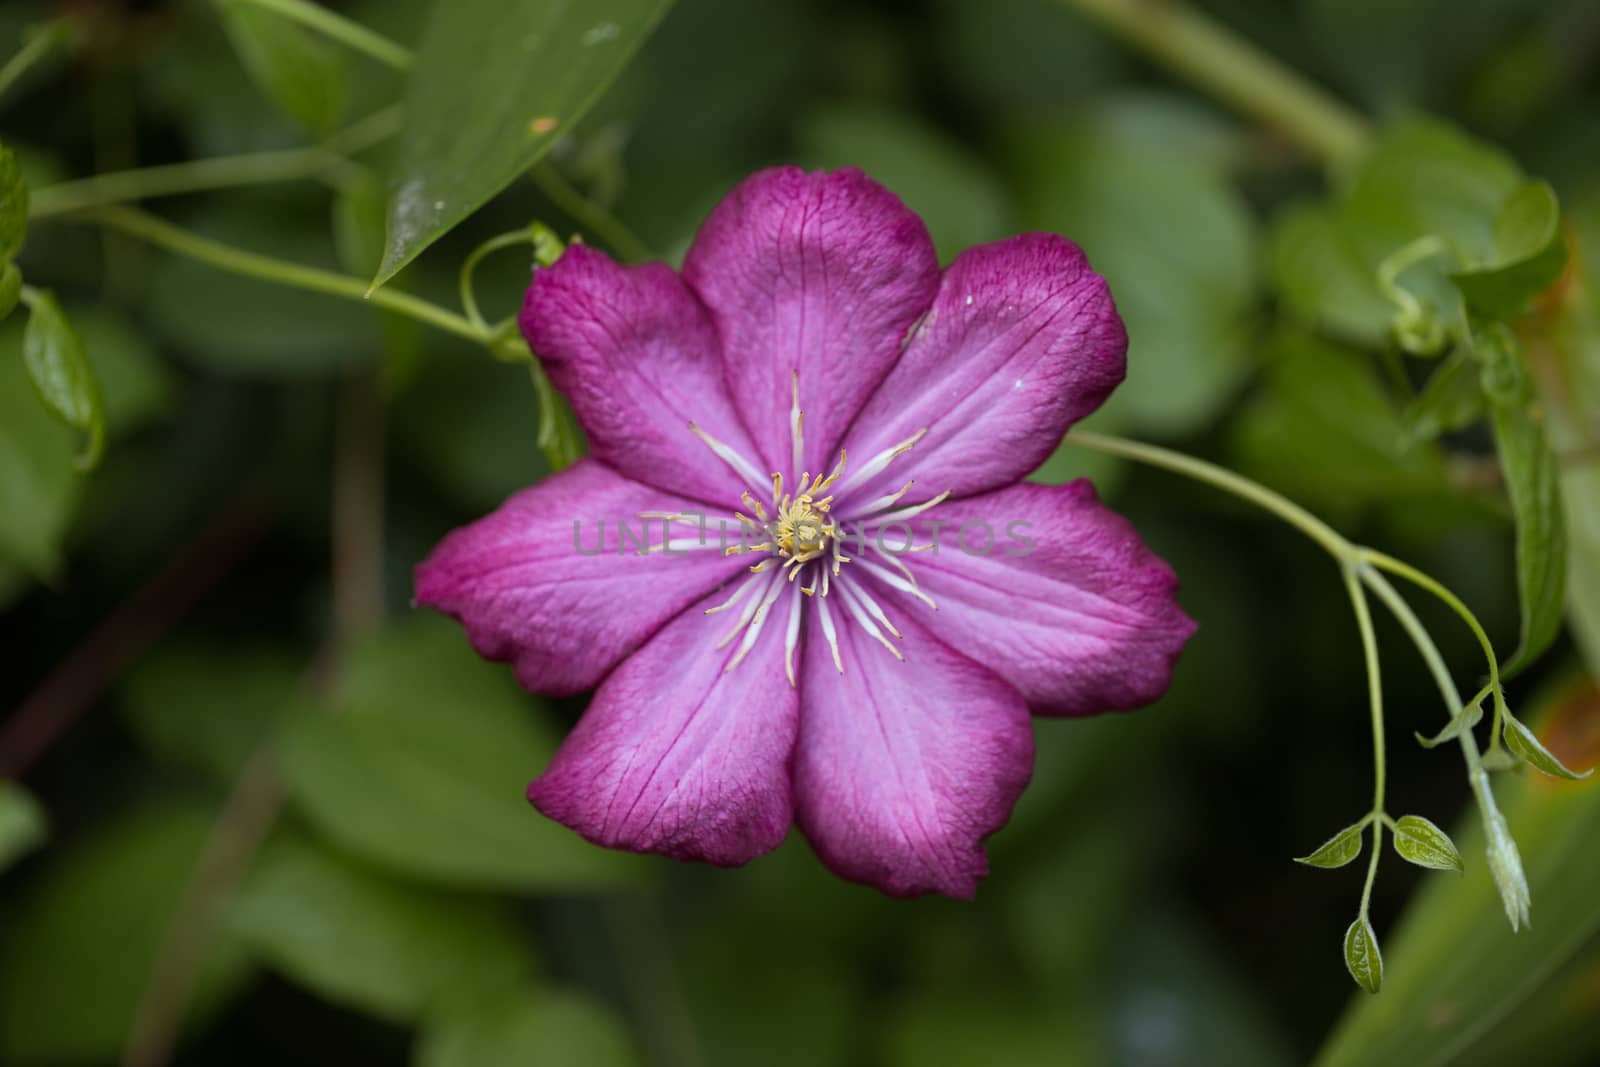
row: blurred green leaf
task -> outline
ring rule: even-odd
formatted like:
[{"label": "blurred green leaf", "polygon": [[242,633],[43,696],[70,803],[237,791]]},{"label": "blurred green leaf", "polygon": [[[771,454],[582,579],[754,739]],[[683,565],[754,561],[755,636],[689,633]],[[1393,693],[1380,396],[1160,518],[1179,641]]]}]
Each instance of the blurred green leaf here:
[{"label": "blurred green leaf", "polygon": [[0,264],[8,263],[21,249],[26,235],[29,203],[29,193],[12,150],[0,142]]},{"label": "blurred green leaf", "polygon": [[[1471,864],[1461,878],[1430,879],[1411,901],[1391,940],[1384,995],[1354,1003],[1315,1060],[1319,1067],[1347,1067],[1398,1064],[1421,1067],[1490,1062],[1478,1054],[1491,1043],[1503,1049],[1516,1031],[1511,1062],[1532,1065],[1584,1062],[1553,1054],[1564,1040],[1593,1031],[1593,1010],[1566,1013],[1567,1033],[1524,1029],[1522,1018],[1543,1008],[1592,995],[1592,968],[1573,972],[1562,969],[1600,935],[1600,850],[1592,845],[1600,831],[1600,783],[1557,781],[1536,776],[1498,776],[1494,783],[1505,819],[1522,848],[1537,920],[1515,934],[1507,929],[1488,864]],[[1588,683],[1566,685],[1536,700],[1533,720],[1545,745],[1575,768],[1600,765],[1600,694]],[[1477,810],[1470,810],[1455,836],[1468,856],[1486,847]]]},{"label": "blurred green leaf", "polygon": [[[206,810],[166,803],[146,803],[112,814],[86,837],[60,850],[7,916],[6,936],[0,947],[0,1062],[111,1061],[122,1047],[179,902],[210,831],[212,819]],[[196,1025],[212,1013],[245,976],[245,956],[236,940],[223,938],[200,975],[189,1018]]]},{"label": "blurred green leaf", "polygon": [[1410,862],[1430,869],[1463,871],[1462,857],[1447,834],[1435,824],[1421,816],[1407,815],[1397,819],[1393,831],[1393,842],[1396,852]]},{"label": "blurred green leaf", "polygon": [[1335,869],[1346,865],[1358,857],[1362,849],[1364,831],[1367,825],[1366,819],[1343,829],[1307,856],[1296,858],[1295,862],[1314,867],[1326,869]]},{"label": "blurred green leaf", "polygon": [[360,176],[342,183],[334,199],[332,226],[339,260],[346,271],[359,276],[370,276],[377,270],[383,256],[385,235],[386,192],[382,181],[373,172],[363,171]]},{"label": "blurred green leaf", "polygon": [[451,885],[555,891],[611,885],[638,875],[637,860],[595,847],[534,811],[524,800],[526,783],[543,770],[557,743],[534,698],[520,696],[505,669],[480,661],[453,623],[420,615],[354,651],[329,713],[304,713],[288,722],[283,737],[285,771],[295,800],[308,817],[333,840],[358,855],[396,871]]},{"label": "blurred green leaf", "polygon": [[28,378],[22,355],[22,323],[15,319],[0,325],[0,558],[12,561],[41,580],[53,576],[60,568],[60,545],[81,493],[81,481],[74,468],[75,445],[72,432],[44,411]]},{"label": "blurred green leaf", "polygon": [[1449,488],[1442,454],[1430,443],[1407,446],[1406,428],[1374,375],[1368,358],[1315,338],[1292,334],[1279,337],[1272,345],[1265,387],[1244,407],[1232,426],[1233,450],[1241,468],[1301,500],[1327,508],[1347,510],[1365,500],[1441,492]]},{"label": "blurred green leaf", "polygon": [[1417,260],[1397,280],[1431,318],[1458,340],[1466,339],[1464,296],[1476,308],[1498,315],[1517,309],[1552,280],[1563,256],[1554,197],[1545,183],[1525,180],[1515,162],[1501,150],[1476,140],[1440,120],[1415,118],[1384,127],[1370,152],[1335,196],[1326,202],[1301,204],[1281,213],[1273,232],[1273,279],[1288,306],[1313,323],[1366,346],[1384,342],[1397,311],[1377,282],[1381,265],[1420,238],[1441,239],[1441,254]]},{"label": "blurred green leaf", "polygon": [[16,859],[35,848],[48,837],[48,820],[44,810],[30,793],[14,782],[0,780],[0,873],[10,866]]},{"label": "blurred green leaf", "polygon": [[22,274],[13,262],[0,263],[0,321],[4,321],[13,312],[20,302],[22,283]]},{"label": "blurred green leaf", "polygon": [[[1151,138],[1140,112],[1163,106],[1153,97],[1137,108],[1120,101],[1086,109],[1068,125],[1034,127],[1013,138],[1023,226],[1057,232],[1082,245],[1095,269],[1106,277],[1129,332],[1128,376],[1107,405],[1143,433],[1171,437],[1195,431],[1211,420],[1233,393],[1250,367],[1258,280],[1256,227],[1247,207],[1210,158],[1185,151],[1182,137]],[[1188,118],[1191,125],[1209,131],[1214,120],[1201,111]],[[1162,110],[1162,122],[1175,125],[1183,111]]]},{"label": "blurred green leaf", "polygon": [[1410,438],[1415,441],[1431,441],[1445,433],[1458,431],[1470,425],[1488,413],[1488,402],[1468,351],[1459,349],[1438,366],[1419,393],[1407,407],[1403,416]]},{"label": "blurred green leaf", "polygon": [[530,989],[475,1001],[449,1010],[424,1027],[413,1056],[413,1067],[527,1067],[534,1064],[551,1067],[628,1067],[642,1062],[623,1023],[607,1008],[577,993]]},{"label": "blurred green leaf", "polygon": [[1347,968],[1353,979],[1369,994],[1376,994],[1380,991],[1383,979],[1383,964],[1380,950],[1375,934],[1367,917],[1363,914],[1354,921],[1347,930],[1344,940],[1344,956]]},{"label": "blurred green leaf", "polygon": [[337,47],[298,24],[246,0],[215,0],[229,37],[244,66],[261,91],[287,116],[314,133],[329,133],[344,114],[347,92],[347,73],[344,55]]},{"label": "blurred green leaf", "polygon": [[275,969],[331,1001],[396,1022],[413,1022],[452,1003],[469,1004],[526,980],[530,966],[523,937],[493,898],[422,888],[392,881],[307,840],[283,839],[270,845],[238,898],[232,919],[233,931]]},{"label": "blurred green leaf", "polygon": [[175,375],[136,324],[122,312],[112,307],[95,305],[73,305],[72,310],[73,323],[102,391],[108,437],[112,440],[137,430],[169,413],[176,393]]},{"label": "blurred green leaf", "polygon": [[971,989],[909,996],[876,1028],[884,1047],[881,1061],[889,1067],[991,1067],[995,1064],[1051,1064],[1060,1067],[1099,1065],[1108,1062],[1103,1045],[1089,1017],[1090,1008],[1033,1002],[1015,989]]},{"label": "blurred green leaf", "polygon": [[[371,360],[377,352],[379,335],[373,310],[355,302],[231,275],[185,258],[162,255],[152,263],[144,310],[151,326],[192,362],[207,370],[224,374],[289,378],[327,374]],[[254,208],[237,201],[205,210],[190,220],[187,227],[215,240],[310,266],[334,269],[339,266],[329,237],[325,201],[307,204],[292,193],[282,197],[276,194]]]},{"label": "blurred green leaf", "polygon": [[1257,977],[1242,969],[1233,933],[1220,940],[1200,923],[1171,907],[1150,908],[1148,904],[1140,908],[1133,923],[1117,933],[1109,975],[1100,976],[1091,988],[1110,987],[1111,1001],[1095,1012],[1094,1023],[1104,1030],[1111,1051],[1093,1062],[1124,1067],[1183,1067],[1224,1064],[1234,1067],[1289,1067],[1302,1062],[1261,1000]]},{"label": "blurred green leaf", "polygon": [[1009,203],[996,175],[952,137],[908,114],[857,108],[833,108],[811,116],[802,126],[799,135],[802,156],[811,164],[823,168],[858,167],[896,193],[927,223],[942,261],[946,262],[970,246],[1003,238],[1011,228]]},{"label": "blurred green leaf", "polygon": [[538,445],[539,423],[538,400],[525,368],[448,351],[425,357],[413,381],[395,402],[395,434],[402,450],[454,500],[476,511],[492,510],[514,491],[532,484],[549,472],[549,466]]},{"label": "blurred green leaf", "polygon": [[1346,216],[1374,262],[1416,237],[1432,234],[1444,239],[1459,253],[1465,265],[1493,263],[1497,256],[1497,223],[1503,205],[1524,181],[1519,167],[1503,150],[1475,139],[1443,121],[1419,118],[1394,123],[1383,130],[1353,179],[1346,197]]},{"label": "blurred green leaf", "polygon": [[550,3],[507,5],[491,0],[437,0],[423,32],[407,90],[408,119],[391,176],[387,247],[374,284],[386,282],[425,248],[488,201],[536,162],[557,138],[573,128],[671,6],[671,0],[554,0]]},{"label": "blurred green leaf", "polygon": [[1100,31],[1082,15],[1056,0],[992,0],[977,4],[961,0],[937,0],[932,6],[934,47],[942,83],[972,102],[978,114],[1056,113],[1065,101],[1080,100],[1098,87],[1112,82],[1123,65],[1123,52],[1113,37]]},{"label": "blurred green leaf", "polygon": [[1337,204],[1319,202],[1298,204],[1276,213],[1271,234],[1271,258],[1274,283],[1287,306],[1315,326],[1363,344],[1377,345],[1385,338],[1394,310],[1377,286],[1375,268],[1360,250]]},{"label": "blurred green leaf", "polygon": [[1495,255],[1490,262],[1452,276],[1473,312],[1504,319],[1521,311],[1560,276],[1567,259],[1567,247],[1560,223],[1560,211],[1555,192],[1547,182],[1534,180],[1522,183],[1506,197],[1496,218],[1494,232]]},{"label": "blurred green leaf", "polygon": [[1517,672],[1540,655],[1560,633],[1566,588],[1567,532],[1560,491],[1560,466],[1546,435],[1544,423],[1516,340],[1502,327],[1478,331],[1475,350],[1481,365],[1483,387],[1490,401],[1497,446],[1516,525],[1518,590],[1521,616],[1521,633],[1518,650],[1502,670],[1507,675]]},{"label": "blurred green leaf", "polygon": [[105,435],[105,413],[99,384],[82,343],[53,295],[42,290],[24,290],[22,297],[30,312],[23,340],[23,358],[36,391],[48,410],[64,423],[87,436],[87,441],[76,462],[80,469],[91,469],[97,464],[103,451]]},{"label": "blurred green leaf", "polygon": [[148,752],[158,761],[204,774],[221,786],[232,785],[249,756],[299,700],[300,668],[293,657],[270,648],[254,648],[237,644],[172,642],[162,646],[139,663],[122,687],[127,721]]}]

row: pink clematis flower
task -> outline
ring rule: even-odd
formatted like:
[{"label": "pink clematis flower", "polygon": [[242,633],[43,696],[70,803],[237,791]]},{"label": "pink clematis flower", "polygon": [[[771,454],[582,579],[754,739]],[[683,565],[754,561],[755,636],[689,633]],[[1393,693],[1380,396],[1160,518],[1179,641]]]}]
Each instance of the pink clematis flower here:
[{"label": "pink clematis flower", "polygon": [[1035,233],[967,250],[941,272],[925,225],[892,194],[856,170],[811,174],[783,167],[758,173],[737,186],[705,222],[679,274],[661,263],[628,268],[581,244],[533,276],[521,327],[588,432],[593,456],[513,496],[497,512],[450,535],[416,571],[416,599],[459,618],[480,655],[512,662],[527,689],[560,696],[598,687],[589,708],[527,795],[540,811],[605,846],[736,866],[777,847],[797,824],[832,871],[900,896],[930,892],[970,898],[988,867],[982,841],[1005,823],[1033,768],[1030,714],[1068,716],[1135,707],[1159,697],[1194,626],[1175,602],[1176,576],[1084,482],[1050,487],[1020,481],[1052,452],[1070,425],[1098,407],[1124,376],[1126,335],[1105,284],[1071,242]]}]

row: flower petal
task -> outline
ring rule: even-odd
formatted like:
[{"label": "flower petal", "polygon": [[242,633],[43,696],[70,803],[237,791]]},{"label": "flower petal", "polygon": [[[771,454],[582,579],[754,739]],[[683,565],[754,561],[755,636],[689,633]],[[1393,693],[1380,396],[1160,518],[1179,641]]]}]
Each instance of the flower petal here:
[{"label": "flower petal", "polygon": [[790,420],[793,374],[798,373],[806,445],[800,468],[816,471],[831,467],[846,428],[897,357],[906,331],[931,302],[939,282],[936,256],[925,225],[896,196],[855,169],[807,174],[796,167],[760,171],[736,187],[706,220],[686,258],[683,275],[709,308],[722,339],[728,385],[768,470],[789,470],[792,463]]},{"label": "flower petal", "polygon": [[[485,658],[514,661],[521,684],[533,691],[561,695],[592,689],[620,659],[686,607],[742,570],[743,562],[724,557],[715,543],[681,553],[638,555],[641,539],[656,547],[662,543],[665,523],[654,519],[646,528],[639,512],[694,509],[693,503],[632,482],[590,458],[515,495],[493,513],[448,535],[415,572],[416,603],[441,610],[463,622],[473,646]],[[693,527],[674,527],[690,536],[696,536]],[[622,523],[630,531],[623,545]]]},{"label": "flower petal", "polygon": [[948,649],[906,611],[898,622],[905,661],[897,660],[852,621],[836,624],[843,674],[835,668],[816,610],[812,611],[805,649],[800,730],[794,762],[796,820],[825,864],[836,873],[901,897],[932,892],[970,899],[988,866],[982,840],[1004,824],[1032,773],[1033,743],[1028,712],[1020,695],[988,670]]},{"label": "flower petal", "polygon": [[[1177,577],[1168,565],[1145,546],[1130,523],[1101,504],[1087,479],[1059,487],[1024,483],[983,495],[942,504],[912,522],[918,542],[938,541],[938,549],[905,557],[925,593],[937,603],[940,639],[989,668],[1020,691],[1036,714],[1077,715],[1141,706],[1158,698],[1168,687],[1176,660],[1195,627],[1176,601]],[[909,611],[921,606],[902,591],[885,588],[883,593]],[[903,543],[898,532],[888,532],[884,541],[893,547]]]},{"label": "flower petal", "polygon": [[724,508],[733,504],[749,485],[688,429],[692,423],[753,461],[757,455],[725,388],[719,342],[704,308],[678,275],[661,263],[623,268],[592,247],[574,243],[553,266],[535,271],[518,321],[527,340],[547,368],[553,383],[568,399],[588,435],[591,454],[632,479]]},{"label": "flower petal", "polygon": [[870,500],[914,477],[917,482],[904,501],[925,500],[947,489],[961,497],[1010,484],[1032,471],[1054,450],[1071,424],[1096,409],[1124,377],[1127,337],[1106,285],[1077,246],[1052,234],[1032,233],[967,250],[947,267],[929,315],[917,329],[901,359],[862,410],[846,440],[850,456],[863,462],[925,429],[929,432],[904,457],[863,485],[844,478],[836,511],[848,516],[851,503]]},{"label": "flower petal", "polygon": [[799,694],[784,675],[784,626],[770,619],[746,659],[730,670],[725,668],[740,646],[714,647],[735,622],[728,614],[704,615],[718,600],[711,597],[673,621],[609,677],[542,777],[529,785],[528,798],[540,811],[602,846],[738,866],[778,846],[792,823],[788,767],[795,736]]}]

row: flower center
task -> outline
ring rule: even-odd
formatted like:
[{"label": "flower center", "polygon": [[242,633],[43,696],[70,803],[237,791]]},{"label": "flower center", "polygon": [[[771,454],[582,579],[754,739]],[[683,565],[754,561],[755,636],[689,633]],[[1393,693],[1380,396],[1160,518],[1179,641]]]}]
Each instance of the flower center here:
[{"label": "flower center", "polygon": [[[846,464],[846,453],[841,449],[839,462],[829,475],[813,477],[809,472],[802,473],[796,493],[785,493],[783,474],[773,472],[770,507],[747,490],[741,497],[742,502],[755,516],[735,511],[744,533],[743,543],[727,548],[727,554],[768,553],[768,558],[751,567],[752,573],[762,573],[775,565],[788,573],[789,580],[794,581],[811,561],[823,560],[820,568],[824,573],[823,596],[827,594],[827,573],[837,577],[841,564],[851,561],[841,551],[840,527],[830,513],[833,495],[823,495],[843,475]],[[813,596],[817,590],[815,580],[800,591]]]},{"label": "flower center", "polygon": [[[741,542],[724,548],[726,555],[753,554],[762,556],[724,603],[705,610],[710,614],[737,609],[735,625],[716,647],[724,648],[737,639],[740,643],[724,670],[732,671],[749,653],[770,616],[785,612],[785,667],[791,686],[796,682],[794,664],[804,600],[812,599],[836,669],[844,671],[830,599],[842,609],[845,617],[899,659],[905,658],[892,640],[902,637],[868,587],[875,582],[909,594],[936,611],[937,606],[921,589],[900,555],[934,546],[905,543],[889,548],[882,539],[885,525],[901,524],[946,500],[948,491],[917,505],[895,508],[914,483],[865,503],[852,503],[848,510],[849,531],[832,512],[835,486],[845,475],[847,455],[842,447],[837,465],[826,476],[803,472],[793,490],[786,493],[783,473],[770,474],[770,499],[763,490],[745,490],[740,499],[746,510],[734,512],[742,530]],[[926,428],[882,452],[854,471],[842,490],[848,494],[866,485],[925,436]],[[748,458],[691,422],[689,430],[752,487],[766,483]],[[793,469],[799,469],[803,454],[802,417],[796,373],[790,419]],[[650,512],[641,517],[688,523],[703,522],[703,516]],[[846,581],[843,565],[853,561],[842,551],[848,537],[861,574]],[[672,539],[669,534],[661,549],[691,548],[696,539]],[[777,603],[790,590],[786,607]]]}]

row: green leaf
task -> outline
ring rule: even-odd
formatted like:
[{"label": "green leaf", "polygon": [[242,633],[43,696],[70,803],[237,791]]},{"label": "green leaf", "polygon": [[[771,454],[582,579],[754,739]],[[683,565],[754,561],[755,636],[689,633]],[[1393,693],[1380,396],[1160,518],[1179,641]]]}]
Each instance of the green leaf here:
[{"label": "green leaf", "polygon": [[1457,350],[1432,373],[1421,391],[1402,414],[1411,441],[1430,441],[1443,434],[1458,431],[1474,423],[1488,413],[1488,401],[1467,350]]},{"label": "green leaf", "polygon": [[798,139],[808,163],[824,168],[859,167],[900,196],[927,224],[942,261],[947,261],[969,246],[1002,238],[1010,229],[1010,207],[1000,179],[956,139],[924,123],[913,115],[851,107],[820,112],[803,124]]},{"label": "green leaf", "polygon": [[1393,829],[1394,847],[1397,853],[1410,862],[1430,869],[1462,871],[1464,867],[1461,855],[1447,834],[1432,822],[1422,817],[1409,815],[1398,818]]},{"label": "green leaf", "polygon": [[22,787],[12,782],[0,780],[0,873],[19,857],[35,848],[45,840],[48,834],[48,822],[46,814],[35,798]]},{"label": "green leaf", "polygon": [[1483,702],[1479,700],[1471,703],[1461,709],[1442,730],[1430,738],[1418,733],[1413,733],[1419,744],[1425,748],[1432,749],[1443,743],[1456,739],[1465,730],[1472,730],[1483,718]]},{"label": "green leaf", "polygon": [[1349,926],[1344,938],[1344,956],[1347,968],[1352,978],[1369,994],[1376,994],[1382,989],[1383,965],[1379,945],[1371,925],[1366,916],[1362,915]]},{"label": "green leaf", "polygon": [[1421,317],[1409,316],[1407,331],[1418,336],[1436,330],[1458,341],[1466,336],[1466,299],[1479,308],[1517,307],[1541,287],[1560,248],[1550,245],[1547,228],[1555,225],[1547,186],[1526,180],[1510,156],[1440,121],[1411,118],[1385,127],[1340,194],[1329,201],[1292,208],[1282,214],[1272,233],[1274,278],[1287,306],[1316,324],[1366,346],[1381,344],[1395,322],[1398,308],[1386,298],[1377,278],[1384,261],[1423,238],[1442,242],[1438,252],[1406,268],[1396,284],[1414,299]]},{"label": "green leaf", "polygon": [[[1176,437],[1208,425],[1233,395],[1254,362],[1258,273],[1257,229],[1251,211],[1212,158],[1185,151],[1186,139],[1171,135],[1156,141],[1136,118],[1139,109],[1087,108],[1069,124],[1039,125],[1020,131],[1012,140],[1022,226],[1061,233],[1083,247],[1093,267],[1106,278],[1129,331],[1128,376],[1106,407],[1142,433]],[[1210,129],[1213,120],[1203,114],[1191,116],[1190,124]]]},{"label": "green leaf", "polygon": [[302,668],[293,657],[274,649],[225,644],[175,642],[164,645],[140,663],[122,687],[126,718],[135,735],[152,756],[165,764],[195,771],[224,786],[234,783],[249,756],[301,698],[299,691]]},{"label": "green leaf", "polygon": [[504,670],[479,660],[457,628],[442,619],[420,616],[352,653],[346,676],[329,713],[305,713],[290,720],[282,738],[285,770],[295,802],[321,831],[355,854],[396,871],[440,883],[470,887],[563,890],[611,885],[634,877],[641,869],[635,859],[598,848],[534,811],[525,801],[526,783],[543,770],[557,743],[533,698],[522,697]]},{"label": "green leaf", "polygon": [[1295,862],[1314,867],[1326,869],[1335,869],[1346,865],[1358,857],[1362,849],[1363,833],[1370,820],[1365,819],[1344,828],[1307,856],[1296,858]]},{"label": "green leaf", "polygon": [[1426,495],[1450,490],[1444,459],[1437,447],[1427,443],[1407,444],[1407,430],[1365,356],[1307,335],[1285,334],[1271,343],[1266,386],[1248,402],[1232,426],[1232,446],[1238,464],[1258,479],[1326,509],[1346,509],[1368,500]]},{"label": "green leaf", "polygon": [[523,937],[494,898],[427,889],[395,882],[308,841],[285,838],[267,849],[238,899],[231,928],[276,970],[331,1001],[398,1023],[412,1022],[457,1001],[470,1003],[525,980],[530,969]]},{"label": "green leaf", "polygon": [[1552,643],[1561,630],[1566,580],[1568,541],[1560,489],[1560,466],[1545,433],[1544,421],[1513,336],[1502,327],[1478,331],[1476,352],[1481,364],[1484,389],[1490,400],[1496,441],[1516,527],[1516,549],[1521,632],[1518,650],[1501,671],[1506,678],[1526,667]]},{"label": "green leaf", "polygon": [[1337,203],[1294,204],[1276,214],[1270,238],[1272,279],[1286,306],[1319,329],[1325,329],[1351,341],[1375,346],[1384,340],[1395,310],[1377,286],[1374,265],[1365,258]]},{"label": "green leaf", "polygon": [[[1522,844],[1538,920],[1514,934],[1507,930],[1491,864],[1472,863],[1460,878],[1425,880],[1388,939],[1389,980],[1380,999],[1353,1004],[1315,1060],[1317,1067],[1365,1067],[1387,1064],[1427,1067],[1462,1065],[1587,1063],[1593,1058],[1560,1054],[1576,1036],[1594,1037],[1592,994],[1600,937],[1600,849],[1600,781],[1569,782],[1526,775],[1494,779],[1504,821]],[[1572,766],[1600,764],[1600,694],[1589,682],[1574,682],[1536,697],[1531,718],[1550,747]],[[1493,856],[1476,805],[1469,807],[1453,835],[1464,854]],[[1558,1005],[1560,1018],[1530,1018]]]},{"label": "green leaf", "polygon": [[344,55],[337,47],[298,24],[248,0],[215,0],[230,40],[253,81],[283,114],[314,133],[329,133],[344,113],[347,91],[347,72]]},{"label": "green leaf", "polygon": [[65,424],[88,435],[85,447],[76,464],[83,470],[94,468],[103,452],[105,433],[105,414],[98,381],[80,340],[52,294],[41,290],[24,290],[22,297],[30,312],[23,340],[23,356],[30,377],[39,396],[49,411]]},{"label": "green leaf", "polygon": [[1503,150],[1477,140],[1448,124],[1432,119],[1408,119],[1385,128],[1352,181],[1344,207],[1355,238],[1375,263],[1412,239],[1431,234],[1443,238],[1468,266],[1494,262],[1497,254],[1496,224],[1506,200],[1525,180],[1515,162]]},{"label": "green leaf", "polygon": [[1514,717],[1507,713],[1503,715],[1505,743],[1512,753],[1542,773],[1551,777],[1573,780],[1585,779],[1593,773],[1592,768],[1580,774],[1573,771],[1566,766],[1543,745],[1535,733]]},{"label": "green leaf", "polygon": [[506,5],[495,0],[436,0],[423,32],[406,94],[408,119],[391,176],[387,247],[373,285],[382,285],[429,245],[501,191],[540,158],[557,137],[569,132],[614,78],[671,5],[671,0],[557,0],[546,3]]},{"label": "green leaf", "polygon": [[60,546],[81,494],[83,480],[75,474],[73,433],[50,415],[38,401],[22,359],[22,323],[15,319],[0,326],[0,560],[9,560],[39,579],[50,579],[60,568]]},{"label": "green leaf", "polygon": [[[56,853],[44,873],[7,914],[6,937],[0,948],[0,1062],[113,1061],[125,1042],[158,953],[213,823],[208,811],[170,804],[146,804],[111,814],[85,838]],[[197,1024],[209,1017],[246,974],[245,957],[235,939],[223,938],[200,975],[189,1019]]]},{"label": "green leaf", "polygon": [[29,193],[13,152],[0,142],[0,264],[8,263],[21,250],[26,235],[29,204]]},{"label": "green leaf", "polygon": [[1521,311],[1561,275],[1569,252],[1560,226],[1560,211],[1555,192],[1545,181],[1528,181],[1509,194],[1495,222],[1496,255],[1493,262],[1452,276],[1473,311],[1490,317],[1507,318]]},{"label": "green leaf", "polygon": [[531,989],[474,1002],[451,1010],[424,1028],[412,1059],[413,1067],[525,1067],[530,1064],[567,1065],[574,1067],[629,1067],[642,1061],[623,1023],[612,1011],[577,993]]}]

